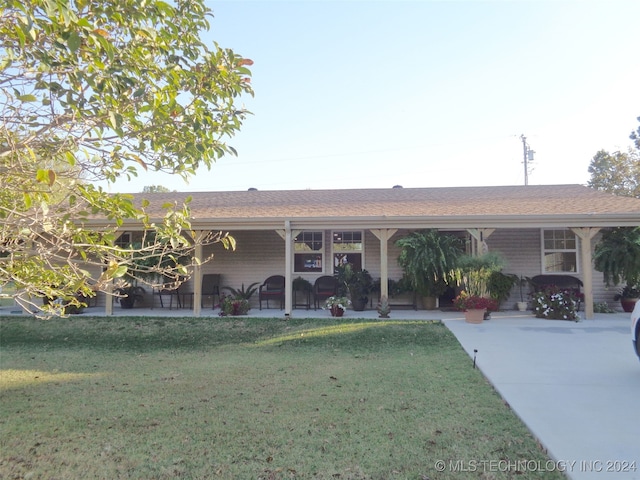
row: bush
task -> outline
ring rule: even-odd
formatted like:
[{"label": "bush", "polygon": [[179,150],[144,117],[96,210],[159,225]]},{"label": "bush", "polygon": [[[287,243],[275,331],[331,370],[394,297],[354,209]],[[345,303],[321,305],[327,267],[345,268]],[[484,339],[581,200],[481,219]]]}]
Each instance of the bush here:
[{"label": "bush", "polygon": [[220,302],[220,316],[229,316],[246,315],[250,309],[250,305],[248,300],[244,298],[237,297],[225,295],[222,295]]},{"label": "bush", "polygon": [[533,297],[533,308],[536,318],[542,318],[553,319],[576,320],[579,318],[577,313],[578,305],[578,300],[573,292],[568,290],[554,289],[550,289],[540,292],[536,292]]},{"label": "bush", "polygon": [[463,290],[453,301],[454,306],[459,310],[480,309],[486,309],[489,311],[497,311],[498,307],[498,303],[495,299],[477,296],[478,295],[469,295]]}]

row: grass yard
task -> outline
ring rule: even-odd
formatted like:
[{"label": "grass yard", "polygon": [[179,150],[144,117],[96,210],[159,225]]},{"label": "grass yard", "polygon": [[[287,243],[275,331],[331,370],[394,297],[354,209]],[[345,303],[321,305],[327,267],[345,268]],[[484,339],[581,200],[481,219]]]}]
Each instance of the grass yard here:
[{"label": "grass yard", "polygon": [[[67,319],[42,320],[14,317],[0,318],[0,478],[62,479],[115,478],[138,479],[388,479],[531,478],[532,473],[473,465],[504,461],[548,461],[533,437],[477,371],[452,334],[440,322],[343,320],[191,318],[116,318],[74,316]],[[564,478],[559,472],[545,472],[545,479]],[[437,470],[436,461],[444,460],[444,471]]]}]

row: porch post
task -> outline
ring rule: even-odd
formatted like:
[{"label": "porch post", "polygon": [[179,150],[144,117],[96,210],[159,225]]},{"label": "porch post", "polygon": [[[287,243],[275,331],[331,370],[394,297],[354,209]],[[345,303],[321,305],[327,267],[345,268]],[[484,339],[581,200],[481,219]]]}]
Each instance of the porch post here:
[{"label": "porch post", "polygon": [[195,237],[195,243],[194,256],[193,281],[194,294],[193,303],[193,314],[197,317],[201,315],[202,297],[202,269],[201,265],[203,254],[203,247],[201,242],[206,234],[204,231],[197,231]]},{"label": "porch post", "polygon": [[291,224],[289,220],[285,220],[285,225],[285,317],[291,316],[293,303],[292,298],[292,261],[293,257],[292,248],[292,237]]},{"label": "porch post", "polygon": [[593,276],[592,253],[591,239],[600,231],[600,227],[594,227],[590,228],[570,228],[581,240],[581,260],[583,272],[584,301],[585,319],[593,319],[594,315],[593,303]]},{"label": "porch post", "polygon": [[109,280],[105,286],[105,315],[113,315],[113,303],[114,299],[112,294],[113,290],[113,280]]},{"label": "porch post", "polygon": [[384,296],[388,298],[388,241],[397,231],[397,229],[371,229],[370,231],[379,239],[380,243],[380,297]]}]

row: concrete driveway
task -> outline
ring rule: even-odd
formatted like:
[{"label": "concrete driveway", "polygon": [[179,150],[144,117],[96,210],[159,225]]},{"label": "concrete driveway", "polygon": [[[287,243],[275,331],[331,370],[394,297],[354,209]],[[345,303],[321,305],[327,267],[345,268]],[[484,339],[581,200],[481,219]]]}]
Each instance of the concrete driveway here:
[{"label": "concrete driveway", "polygon": [[550,456],[566,468],[567,477],[574,479],[640,479],[640,363],[632,350],[629,314],[597,314],[595,319],[576,322],[538,319],[510,311],[510,316],[497,315],[479,325],[468,324],[458,319],[443,320],[472,358],[477,348],[476,364],[504,399],[547,449]]}]

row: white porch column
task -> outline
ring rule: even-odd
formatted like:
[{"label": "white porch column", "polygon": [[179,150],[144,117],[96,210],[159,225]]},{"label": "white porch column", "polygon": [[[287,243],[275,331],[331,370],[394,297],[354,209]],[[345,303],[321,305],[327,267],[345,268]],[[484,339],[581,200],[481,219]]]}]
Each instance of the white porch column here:
[{"label": "white porch column", "polygon": [[114,300],[112,295],[113,289],[113,280],[111,280],[106,284],[105,293],[105,314],[109,316],[113,314],[113,302]]},{"label": "white porch column", "polygon": [[293,305],[292,290],[293,253],[293,233],[291,229],[291,224],[289,220],[285,220],[285,230],[278,230],[277,233],[285,240],[285,313],[285,317],[291,317]]},{"label": "white porch column", "polygon": [[388,241],[397,231],[397,229],[371,229],[370,231],[379,239],[380,243],[380,286],[381,290],[380,295],[388,298]]},{"label": "white porch column", "polygon": [[292,244],[293,242],[290,222],[288,219],[285,223],[285,317],[290,316],[292,312],[292,269],[293,259]]},{"label": "white porch column", "polygon": [[594,319],[593,285],[592,245],[591,240],[600,230],[599,227],[585,228],[570,228],[581,240],[581,259],[583,275],[584,301],[585,319]]},{"label": "white porch column", "polygon": [[202,297],[202,269],[201,264],[203,256],[203,250],[202,241],[207,233],[204,231],[197,231],[195,234],[194,266],[193,271],[193,287],[194,291],[193,304],[193,314],[197,317],[201,315]]}]

